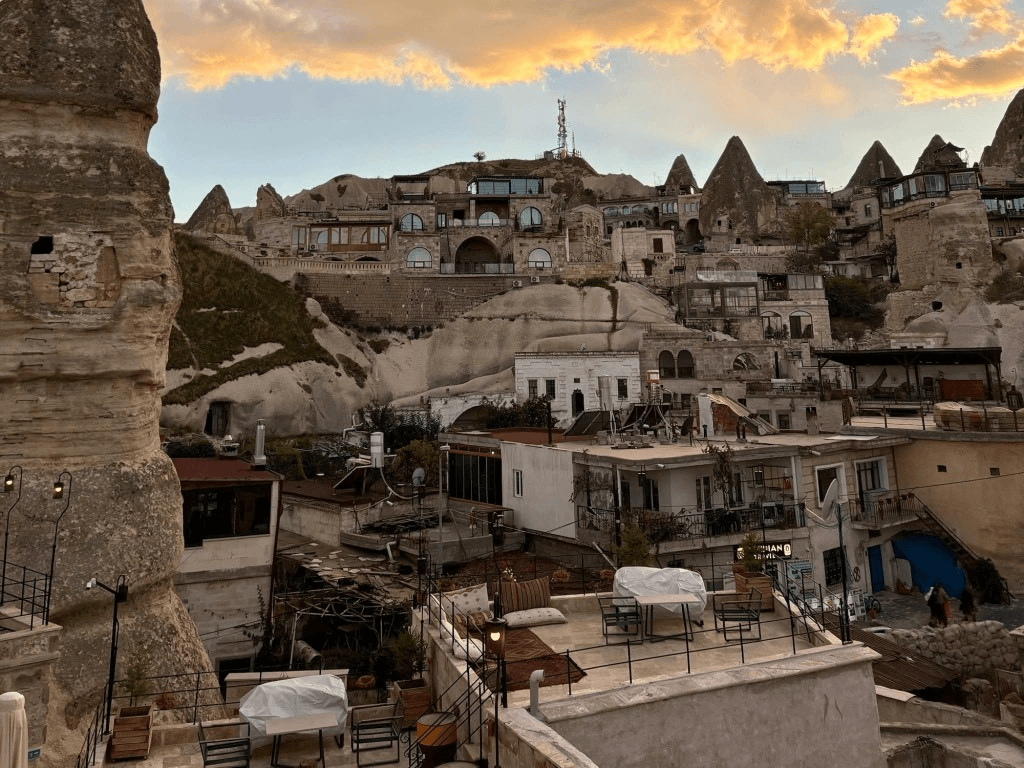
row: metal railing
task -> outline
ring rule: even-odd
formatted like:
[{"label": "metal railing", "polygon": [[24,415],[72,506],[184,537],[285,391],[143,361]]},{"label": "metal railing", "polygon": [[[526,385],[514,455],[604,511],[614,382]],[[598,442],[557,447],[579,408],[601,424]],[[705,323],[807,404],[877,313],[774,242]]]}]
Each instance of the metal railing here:
[{"label": "metal railing", "polygon": [[851,523],[867,525],[872,528],[880,528],[917,519],[924,510],[924,506],[917,497],[910,493],[899,493],[895,491],[887,491],[870,498],[855,498],[848,500],[847,504]]},{"label": "metal railing", "polygon": [[16,618],[28,620],[29,628],[33,629],[37,622],[46,625],[49,619],[52,588],[50,575],[8,561],[0,563],[0,607],[16,606],[18,613]]},{"label": "metal railing", "polygon": [[[652,543],[697,539],[771,529],[790,529],[806,527],[805,504],[798,501],[780,501],[776,502],[761,502],[710,509],[682,508],[674,512],[662,512],[642,509],[620,510],[618,518],[623,525],[634,523],[640,527]],[[607,534],[614,534],[617,519],[615,510],[577,505],[577,530],[592,530]]]}]

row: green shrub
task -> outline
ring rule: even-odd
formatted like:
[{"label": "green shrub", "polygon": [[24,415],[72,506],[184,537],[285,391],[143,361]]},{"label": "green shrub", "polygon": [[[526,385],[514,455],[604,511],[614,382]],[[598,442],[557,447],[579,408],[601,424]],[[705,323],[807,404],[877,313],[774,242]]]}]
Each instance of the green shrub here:
[{"label": "green shrub", "polygon": [[[200,375],[164,396],[165,404],[189,404],[227,381],[306,361],[317,361],[337,368],[337,362],[315,339],[312,332],[316,324],[305,309],[304,300],[285,285],[232,258],[216,252],[189,235],[181,232],[175,234],[175,257],[182,275],[183,299],[175,319],[178,329],[172,332],[169,368],[217,369],[213,375]],[[265,343],[279,343],[284,348],[263,358],[250,358],[224,368],[219,367],[245,350]]]}]

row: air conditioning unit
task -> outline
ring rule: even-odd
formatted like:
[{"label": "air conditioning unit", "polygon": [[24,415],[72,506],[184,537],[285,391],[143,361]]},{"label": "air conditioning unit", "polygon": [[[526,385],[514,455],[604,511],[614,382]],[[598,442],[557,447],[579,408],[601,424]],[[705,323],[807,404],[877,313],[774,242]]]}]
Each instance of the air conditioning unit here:
[{"label": "air conditioning unit", "polygon": [[541,281],[540,277],[538,276],[531,276],[531,283],[540,283]]},{"label": "air conditioning unit", "polygon": [[307,247],[309,251],[316,251],[318,246],[317,247],[317,243],[313,242],[315,243],[309,243]]},{"label": "air conditioning unit", "polygon": [[519,288],[523,287],[523,281],[521,280],[513,280],[512,285],[513,288]]}]

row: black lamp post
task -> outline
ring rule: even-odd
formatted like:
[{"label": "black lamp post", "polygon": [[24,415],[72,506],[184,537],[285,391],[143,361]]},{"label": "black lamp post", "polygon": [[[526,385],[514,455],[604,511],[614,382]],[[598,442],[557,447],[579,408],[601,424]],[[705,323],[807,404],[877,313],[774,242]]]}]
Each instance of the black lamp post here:
[{"label": "black lamp post", "polygon": [[113,692],[118,647],[119,631],[118,608],[119,604],[127,601],[128,589],[126,581],[126,576],[122,574],[118,577],[114,587],[110,587],[94,577],[86,585],[87,591],[97,586],[105,590],[114,596],[112,625],[106,706],[106,716],[104,724],[104,735],[109,734],[111,717]]},{"label": "black lamp post", "polygon": [[54,527],[49,574],[50,586],[46,600],[46,607],[44,613],[44,623],[48,622],[50,602],[52,598],[58,535],[60,522],[70,507],[72,483],[72,475],[70,471],[64,470],[59,475],[53,486],[52,499],[57,500],[66,500],[64,507],[54,520]]},{"label": "black lamp post", "polygon": [[498,694],[500,689],[502,706],[507,707],[507,683],[504,663],[507,622],[504,618],[492,618],[485,621],[486,642],[488,650],[496,660],[496,683],[494,693],[495,708],[494,719],[494,745],[495,751],[494,768],[500,768],[498,721]]},{"label": "black lamp post", "polygon": [[[17,478],[17,496],[6,512],[6,517],[4,534],[3,557],[0,574],[0,606],[4,605],[6,593],[6,570],[10,521],[14,509],[20,501],[22,486],[23,469],[17,465],[9,470],[4,479],[2,490],[3,494],[10,494],[14,492],[15,484]],[[15,479],[14,470],[19,470]]]}]

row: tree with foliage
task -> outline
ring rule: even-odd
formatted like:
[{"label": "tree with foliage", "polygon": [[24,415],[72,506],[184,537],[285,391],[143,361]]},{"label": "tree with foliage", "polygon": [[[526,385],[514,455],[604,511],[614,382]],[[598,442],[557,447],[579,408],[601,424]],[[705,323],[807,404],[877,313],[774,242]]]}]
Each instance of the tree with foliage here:
[{"label": "tree with foliage", "polygon": [[548,405],[547,401],[541,398],[531,398],[523,402],[515,402],[504,405],[489,402],[484,405],[485,411],[483,419],[483,426],[487,429],[495,429],[519,427],[547,427]]},{"label": "tree with foliage", "polygon": [[391,464],[388,473],[390,477],[394,478],[393,482],[411,484],[413,472],[418,468],[423,468],[426,474],[424,485],[434,487],[438,486],[438,472],[440,455],[439,444],[436,440],[413,440],[407,445],[399,449],[394,460]]},{"label": "tree with foliage", "polygon": [[897,268],[897,247],[895,234],[890,232],[882,241],[877,248],[876,252],[882,256],[889,275],[889,281],[896,284],[900,283]]},{"label": "tree with foliage", "polygon": [[806,251],[826,241],[829,237],[834,227],[834,221],[830,212],[825,208],[813,202],[803,202],[793,206],[788,207],[781,216],[781,222],[783,234],[787,241],[792,242]]},{"label": "tree with foliage", "polygon": [[842,276],[830,276],[825,278],[825,292],[829,307],[830,317],[835,318],[857,320],[873,327],[880,326],[884,319],[884,313],[876,306],[876,302],[884,298],[873,295],[871,288],[865,280]]},{"label": "tree with foliage", "polygon": [[650,542],[643,530],[635,523],[630,523],[624,527],[621,536],[621,545],[614,550],[620,567],[641,566],[650,566],[653,560],[650,550]]},{"label": "tree with foliage", "polygon": [[374,400],[368,405],[363,407],[360,412],[365,429],[370,432],[382,432],[384,436],[384,447],[386,452],[394,452],[415,440],[429,440],[436,439],[441,428],[440,419],[430,411],[400,411],[390,402],[384,403]]},{"label": "tree with foliage", "polygon": [[729,505],[734,497],[734,482],[735,476],[734,453],[729,443],[724,443],[720,446],[710,441],[702,451],[713,456],[714,462],[712,466],[712,490],[723,492],[723,501],[725,505]]}]

